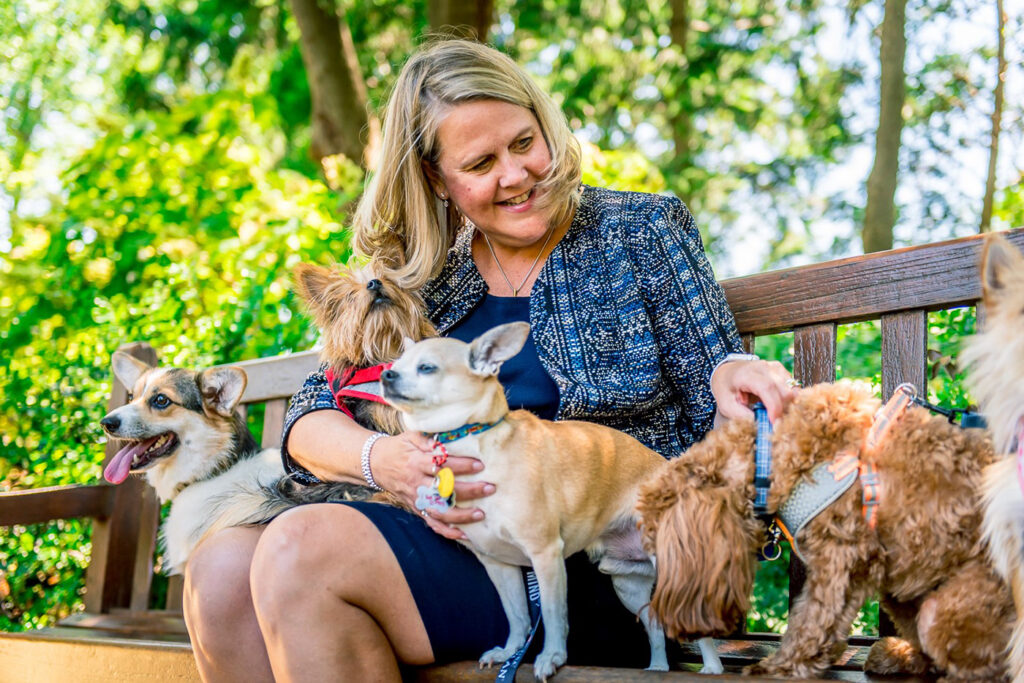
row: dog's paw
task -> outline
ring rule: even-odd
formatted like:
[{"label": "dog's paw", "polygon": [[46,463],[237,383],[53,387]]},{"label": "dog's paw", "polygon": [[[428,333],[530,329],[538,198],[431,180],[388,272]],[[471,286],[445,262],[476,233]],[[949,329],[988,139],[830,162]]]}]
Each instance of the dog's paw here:
[{"label": "dog's paw", "polygon": [[807,663],[800,663],[792,664],[773,661],[771,656],[742,669],[745,676],[759,676],[769,678],[817,678],[828,666],[817,666]]},{"label": "dog's paw", "polygon": [[514,655],[518,648],[507,646],[501,647],[496,647],[489,650],[482,655],[479,660],[479,668],[489,668],[495,664],[502,664]]},{"label": "dog's paw", "polygon": [[545,681],[556,672],[557,668],[565,663],[567,656],[564,650],[551,652],[543,651],[538,655],[533,665],[534,675],[537,680]]},{"label": "dog's paw", "polygon": [[715,661],[713,662],[705,663],[700,670],[699,673],[707,675],[719,675],[724,673],[724,668],[720,661]]},{"label": "dog's paw", "polygon": [[903,674],[921,675],[927,672],[929,668],[928,662],[922,653],[905,640],[894,637],[885,637],[875,642],[870,649],[864,664],[864,670],[869,673],[882,675]]}]

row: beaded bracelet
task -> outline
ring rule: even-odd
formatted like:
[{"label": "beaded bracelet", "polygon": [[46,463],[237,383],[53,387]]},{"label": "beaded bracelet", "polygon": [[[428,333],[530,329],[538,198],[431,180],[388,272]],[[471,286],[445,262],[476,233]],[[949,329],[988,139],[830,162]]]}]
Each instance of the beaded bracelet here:
[{"label": "beaded bracelet", "polygon": [[361,469],[363,477],[369,487],[377,491],[384,490],[375,481],[373,477],[370,465],[370,457],[373,446],[378,439],[389,436],[382,432],[378,432],[369,436],[363,444],[361,452]]}]

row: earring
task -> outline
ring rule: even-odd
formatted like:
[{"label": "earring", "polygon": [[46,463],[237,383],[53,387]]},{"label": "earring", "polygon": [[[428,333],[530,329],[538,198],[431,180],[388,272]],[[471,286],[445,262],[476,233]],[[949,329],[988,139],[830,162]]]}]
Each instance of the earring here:
[{"label": "earring", "polygon": [[445,208],[447,208],[449,207],[449,203],[448,199],[444,199],[443,204]]}]

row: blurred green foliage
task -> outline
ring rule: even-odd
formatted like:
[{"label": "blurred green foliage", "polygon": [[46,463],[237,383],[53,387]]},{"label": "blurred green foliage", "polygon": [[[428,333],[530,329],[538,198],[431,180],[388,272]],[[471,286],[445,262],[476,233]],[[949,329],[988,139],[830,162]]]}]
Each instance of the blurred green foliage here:
[{"label": "blurred green foliage", "polygon": [[[331,190],[322,182],[280,167],[281,125],[275,101],[264,95],[228,89],[184,99],[170,111],[127,118],[120,129],[100,138],[61,173],[62,193],[46,216],[18,221],[10,251],[0,256],[0,335],[5,351],[0,358],[1,489],[91,482],[99,478],[104,440],[98,426],[110,388],[109,355],[122,343],[144,339],[157,348],[165,363],[192,367],[283,353],[312,346],[314,335],[290,290],[290,268],[300,260],[342,261],[349,255],[343,224],[347,205],[361,189],[361,172],[342,174],[345,183]],[[7,630],[44,626],[75,607],[89,544],[80,524],[62,522],[28,529],[13,529],[0,540],[0,566],[10,590],[0,593],[0,628]]]}]

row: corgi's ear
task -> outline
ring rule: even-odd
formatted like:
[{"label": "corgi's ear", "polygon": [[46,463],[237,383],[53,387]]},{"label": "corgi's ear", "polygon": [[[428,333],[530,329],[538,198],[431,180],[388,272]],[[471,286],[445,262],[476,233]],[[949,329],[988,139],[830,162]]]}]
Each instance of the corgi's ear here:
[{"label": "corgi's ear", "polygon": [[489,330],[471,342],[469,353],[469,366],[472,372],[481,375],[493,375],[497,374],[502,363],[515,355],[521,350],[529,335],[530,327],[528,323],[522,322],[515,322],[497,326]]},{"label": "corgi's ear", "polygon": [[153,367],[141,360],[123,351],[115,351],[112,357],[112,366],[114,374],[125,388],[131,391],[139,378]]},{"label": "corgi's ear", "polygon": [[982,265],[982,274],[983,294],[986,305],[998,300],[1011,280],[1010,275],[1024,273],[1024,256],[1011,245],[1008,240],[996,234],[992,234],[986,238]]},{"label": "corgi's ear", "polygon": [[247,382],[247,375],[241,368],[227,366],[204,370],[199,376],[198,383],[202,397],[204,413],[212,417],[218,415],[228,417],[232,415],[244,392]]},{"label": "corgi's ear", "polygon": [[293,276],[296,292],[311,309],[317,307],[328,287],[338,276],[331,268],[313,264],[299,263],[293,268]]}]

